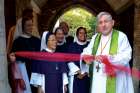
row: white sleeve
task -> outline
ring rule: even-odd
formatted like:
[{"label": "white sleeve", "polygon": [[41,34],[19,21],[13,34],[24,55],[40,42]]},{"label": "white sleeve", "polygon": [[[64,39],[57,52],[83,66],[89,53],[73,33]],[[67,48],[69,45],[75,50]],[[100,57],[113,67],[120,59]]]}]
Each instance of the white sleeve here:
[{"label": "white sleeve", "polygon": [[84,63],[82,59],[80,59],[80,64],[81,74],[83,74],[87,72],[88,74],[89,72],[89,65],[85,63]]},{"label": "white sleeve", "polygon": [[86,72],[88,73],[89,71],[89,65],[83,62],[82,57],[84,55],[92,55],[92,51],[94,43],[95,38],[97,35],[96,33],[92,38],[89,44],[86,48],[84,48],[83,52],[81,54],[80,62],[80,66],[81,72],[82,74]]},{"label": "white sleeve", "polygon": [[70,77],[72,75],[78,74],[76,72],[81,69],[72,62],[70,62],[69,64],[68,62],[69,71],[70,69],[69,73]]},{"label": "white sleeve", "polygon": [[44,74],[34,73],[31,74],[30,84],[31,84],[36,87],[40,86],[44,86],[45,78]]},{"label": "white sleeve", "polygon": [[129,61],[130,61],[131,57],[132,50],[126,35],[121,32],[119,34],[119,39],[118,43],[119,41],[118,46],[118,53],[116,55],[110,56],[109,57],[110,62],[111,62],[116,65],[128,65]]},{"label": "white sleeve", "polygon": [[68,80],[67,73],[63,73],[63,86],[68,84]]}]

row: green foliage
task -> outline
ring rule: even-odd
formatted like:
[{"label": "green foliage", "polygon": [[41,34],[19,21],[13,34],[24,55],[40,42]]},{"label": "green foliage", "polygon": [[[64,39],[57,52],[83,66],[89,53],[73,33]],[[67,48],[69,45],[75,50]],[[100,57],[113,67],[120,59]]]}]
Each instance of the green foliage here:
[{"label": "green foliage", "polygon": [[74,36],[75,32],[77,29],[77,28],[81,26],[86,28],[88,33],[88,38],[90,39],[92,36],[94,32],[95,28],[96,20],[95,22],[96,18],[96,17],[86,10],[82,8],[74,8],[66,12],[60,17],[60,21],[64,21],[68,23],[70,28],[70,34]]}]

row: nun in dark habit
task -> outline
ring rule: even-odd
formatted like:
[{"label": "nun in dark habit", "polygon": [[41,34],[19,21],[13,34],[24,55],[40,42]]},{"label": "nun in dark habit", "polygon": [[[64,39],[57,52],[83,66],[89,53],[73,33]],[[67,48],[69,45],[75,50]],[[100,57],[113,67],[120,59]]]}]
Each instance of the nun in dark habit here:
[{"label": "nun in dark habit", "polygon": [[[67,80],[66,74],[68,70],[65,63],[61,62],[50,62],[46,60],[42,61],[37,61],[33,63],[32,68],[32,74],[30,83],[35,86],[38,87],[40,93],[65,93],[66,91],[66,87],[65,87],[67,83],[64,82],[69,80]],[[41,51],[45,52],[54,53],[55,53],[57,44],[57,41],[55,35],[49,32],[44,32],[42,37],[41,46]]]},{"label": "nun in dark habit", "polygon": [[60,52],[65,53],[67,52],[68,44],[66,44],[65,35],[64,36],[64,31],[61,27],[57,27],[55,31],[54,32],[54,33],[56,37],[57,43],[56,52]]},{"label": "nun in dark habit", "polygon": [[[70,70],[69,73],[69,93],[89,93],[89,78],[87,73],[82,73],[80,67],[80,60],[77,62],[69,62],[68,65]],[[89,42],[87,40],[87,35],[86,28],[82,27],[79,27],[76,32],[75,36],[74,41],[69,47],[68,52],[69,50],[69,53],[81,54],[84,48],[87,47],[87,46]]]}]

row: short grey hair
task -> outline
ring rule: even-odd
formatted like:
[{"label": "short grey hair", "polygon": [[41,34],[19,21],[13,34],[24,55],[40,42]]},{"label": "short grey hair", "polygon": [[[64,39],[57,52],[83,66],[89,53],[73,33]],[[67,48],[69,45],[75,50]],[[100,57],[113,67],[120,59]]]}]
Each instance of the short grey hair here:
[{"label": "short grey hair", "polygon": [[103,15],[106,15],[108,19],[108,20],[112,20],[112,17],[110,13],[106,12],[100,12],[97,16],[97,24],[99,20]]}]

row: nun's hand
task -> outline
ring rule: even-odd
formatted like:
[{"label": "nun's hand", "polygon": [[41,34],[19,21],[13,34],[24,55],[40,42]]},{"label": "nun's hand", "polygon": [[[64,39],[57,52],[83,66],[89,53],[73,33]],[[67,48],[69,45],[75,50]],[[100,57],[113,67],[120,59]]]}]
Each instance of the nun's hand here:
[{"label": "nun's hand", "polygon": [[82,79],[87,75],[86,73],[82,74],[80,74],[82,73],[78,74],[77,78]]},{"label": "nun's hand", "polygon": [[43,88],[42,90],[42,86],[38,86],[38,90],[37,93],[44,93]]},{"label": "nun's hand", "polygon": [[75,72],[78,74],[80,74],[82,72],[79,70]]},{"label": "nun's hand", "polygon": [[67,90],[67,85],[64,85],[64,93],[67,93],[68,89]]},{"label": "nun's hand", "polygon": [[26,85],[24,80],[23,79],[19,79],[19,82],[21,89],[26,90]]}]

